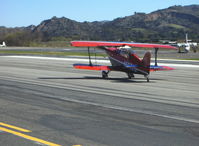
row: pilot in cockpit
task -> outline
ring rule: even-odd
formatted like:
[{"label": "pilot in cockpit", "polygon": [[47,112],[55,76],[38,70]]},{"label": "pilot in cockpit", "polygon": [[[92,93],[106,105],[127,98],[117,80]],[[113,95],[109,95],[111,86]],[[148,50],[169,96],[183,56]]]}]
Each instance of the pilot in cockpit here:
[{"label": "pilot in cockpit", "polygon": [[126,58],[129,58],[129,55],[134,51],[130,48],[132,47],[126,46],[121,47],[119,48],[120,52],[120,55]]}]

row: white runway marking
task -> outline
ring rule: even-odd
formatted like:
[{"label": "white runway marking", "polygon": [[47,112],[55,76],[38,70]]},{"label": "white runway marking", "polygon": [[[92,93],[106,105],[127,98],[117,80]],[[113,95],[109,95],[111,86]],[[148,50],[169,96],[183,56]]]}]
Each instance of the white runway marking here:
[{"label": "white runway marking", "polygon": [[[84,62],[88,62],[88,59],[76,58],[64,58],[50,57],[46,57],[30,56],[0,56],[3,57],[19,58],[24,59],[35,59],[50,60],[66,61],[76,61]],[[199,65],[185,64],[180,64],[164,63],[159,63],[159,65],[169,66],[176,67],[185,67],[189,68],[187,67],[194,68],[199,68]],[[110,63],[110,61],[108,60],[94,60],[97,61],[99,63]],[[171,62],[172,60],[173,59],[169,59]],[[181,62],[178,59],[177,61]],[[172,61],[176,61],[176,60],[174,60]],[[183,60],[182,61],[186,61],[184,60]],[[189,61],[188,59],[187,61]],[[194,62],[193,60],[192,62]],[[196,62],[198,62],[197,60]],[[76,62],[78,63],[80,62]]]},{"label": "white runway marking", "polygon": [[62,50],[68,51],[72,50],[70,49],[64,49]]},{"label": "white runway marking", "polygon": [[[159,60],[172,61],[181,62],[185,62],[189,61],[190,62],[199,62],[199,60],[185,60],[177,59],[179,60],[175,59],[157,59]],[[155,58],[152,58],[150,59],[155,60]]]}]

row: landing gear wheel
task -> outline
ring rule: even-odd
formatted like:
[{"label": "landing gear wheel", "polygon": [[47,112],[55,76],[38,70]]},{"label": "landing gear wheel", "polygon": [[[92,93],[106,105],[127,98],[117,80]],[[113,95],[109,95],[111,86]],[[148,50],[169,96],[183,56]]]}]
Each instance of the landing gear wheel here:
[{"label": "landing gear wheel", "polygon": [[108,78],[108,72],[104,71],[102,71],[102,77],[103,79]]},{"label": "landing gear wheel", "polygon": [[127,73],[129,79],[130,79],[134,78],[134,74],[132,73]]}]

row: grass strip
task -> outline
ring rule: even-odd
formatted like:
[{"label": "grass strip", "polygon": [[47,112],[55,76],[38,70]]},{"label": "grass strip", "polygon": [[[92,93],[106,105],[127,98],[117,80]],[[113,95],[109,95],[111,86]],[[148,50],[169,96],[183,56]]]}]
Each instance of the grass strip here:
[{"label": "grass strip", "polygon": [[[35,51],[31,51],[15,50],[0,50],[0,54],[9,54],[24,55],[42,55],[57,56],[88,56],[88,53],[84,52],[56,52],[52,51],[54,52],[49,52]],[[91,53],[91,56],[106,56],[103,54],[99,54]]]}]

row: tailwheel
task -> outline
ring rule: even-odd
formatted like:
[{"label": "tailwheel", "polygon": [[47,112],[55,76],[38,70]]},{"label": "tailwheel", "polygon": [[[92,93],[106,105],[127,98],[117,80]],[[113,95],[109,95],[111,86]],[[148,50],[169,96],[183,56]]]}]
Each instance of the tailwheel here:
[{"label": "tailwheel", "polygon": [[145,79],[146,77],[147,82],[149,82],[149,76],[147,75],[145,75]]},{"label": "tailwheel", "polygon": [[130,79],[134,78],[134,74],[132,73],[127,73],[129,79]]},{"label": "tailwheel", "polygon": [[108,78],[108,76],[109,70],[108,72],[104,71],[102,71],[102,78],[105,78],[103,79]]}]

